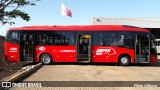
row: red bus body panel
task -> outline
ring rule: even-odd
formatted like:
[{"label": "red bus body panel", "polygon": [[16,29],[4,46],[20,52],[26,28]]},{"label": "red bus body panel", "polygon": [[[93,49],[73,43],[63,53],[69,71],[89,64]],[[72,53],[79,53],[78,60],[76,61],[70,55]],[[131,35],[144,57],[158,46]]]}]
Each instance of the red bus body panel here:
[{"label": "red bus body panel", "polygon": [[157,57],[156,57],[152,54],[150,54],[150,63],[152,64],[156,64],[157,62]]},{"label": "red bus body panel", "polygon": [[[34,52],[34,62],[39,62],[41,53],[42,54],[46,54],[44,53],[50,54],[53,60],[53,62],[77,62],[77,53],[76,46],[36,46]],[[91,62],[110,62],[117,63],[118,61],[118,57],[122,54],[128,54],[131,58],[131,63],[134,63],[135,61],[135,53],[133,49],[124,48],[113,46],[92,46],[91,53]],[[6,58],[8,61],[15,62],[20,62],[20,56],[19,49],[19,45],[6,42],[5,43],[5,52]],[[150,58],[150,63],[154,64],[155,63],[157,62],[157,58],[153,55],[151,53]]]},{"label": "red bus body panel", "polygon": [[[77,62],[77,53],[76,46],[35,46],[34,55],[34,62],[39,62],[40,58],[40,55],[44,54],[47,53],[45,54],[50,54],[53,60],[53,62]],[[131,56],[132,62],[133,64],[134,62],[134,50],[132,49],[123,48],[114,46],[110,47],[109,45],[109,47],[105,46],[92,46],[91,53],[91,62],[118,62],[118,58],[120,54],[127,54]],[[14,44],[6,42],[5,43],[6,48],[5,53],[6,56],[7,54],[7,59],[8,61],[19,62],[20,60],[19,45]]]},{"label": "red bus body panel", "polygon": [[53,62],[76,62],[76,46],[36,46],[35,49],[35,55],[34,59],[35,57],[35,62],[39,62],[39,58],[41,54],[43,54],[47,53],[51,55],[53,60]]},{"label": "red bus body panel", "polygon": [[19,62],[20,60],[20,55],[19,51],[20,53],[19,45],[17,44],[10,43],[5,41],[4,46],[5,44],[5,58],[9,61],[15,62]]},{"label": "red bus body panel", "polygon": [[127,55],[131,56],[132,62],[134,62],[134,50],[132,49],[123,48],[114,46],[108,46],[110,47],[104,46],[93,46],[92,51],[93,49],[94,53],[92,53],[92,58],[93,62],[118,62],[118,58],[120,54],[129,54]]},{"label": "red bus body panel", "polygon": [[[50,54],[53,60],[53,62],[77,62],[77,53],[76,46],[36,46],[34,52],[34,62],[39,62],[40,58],[39,58],[41,54],[45,54],[46,53]],[[131,58],[131,63],[134,63],[135,61],[135,53],[133,49],[124,48],[113,46],[92,46],[91,53],[91,62],[118,62],[118,59],[119,55],[124,54],[128,54]],[[9,42],[5,42],[5,55],[7,60],[13,62],[20,62],[20,54],[19,45],[10,43]],[[153,55],[151,53],[150,58],[150,63],[154,63],[153,64],[157,62],[157,58]]]}]

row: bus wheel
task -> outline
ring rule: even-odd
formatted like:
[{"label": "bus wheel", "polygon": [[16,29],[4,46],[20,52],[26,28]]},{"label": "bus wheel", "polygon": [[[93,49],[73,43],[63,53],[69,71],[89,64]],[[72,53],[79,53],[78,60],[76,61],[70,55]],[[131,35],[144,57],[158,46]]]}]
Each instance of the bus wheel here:
[{"label": "bus wheel", "polygon": [[126,55],[123,55],[119,57],[119,65],[124,66],[126,66],[130,64],[130,57]]},{"label": "bus wheel", "polygon": [[52,63],[52,59],[50,55],[48,54],[43,54],[40,59],[41,59],[41,63],[47,65]]}]

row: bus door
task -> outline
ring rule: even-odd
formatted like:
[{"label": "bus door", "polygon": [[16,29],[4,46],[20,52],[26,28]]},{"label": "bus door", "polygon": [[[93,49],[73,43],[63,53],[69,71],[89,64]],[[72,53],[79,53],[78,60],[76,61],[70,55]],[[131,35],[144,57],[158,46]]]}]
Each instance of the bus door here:
[{"label": "bus door", "polygon": [[90,62],[91,56],[91,35],[78,35],[77,46],[77,61],[80,62]]},{"label": "bus door", "polygon": [[157,59],[160,59],[160,39],[156,39],[156,43],[157,55]]},{"label": "bus door", "polygon": [[20,55],[21,61],[30,62],[32,62],[34,57],[33,55],[34,53],[34,35],[32,34],[22,34],[24,35],[20,35]]},{"label": "bus door", "polygon": [[135,63],[149,63],[150,59],[150,36],[148,35],[136,35],[135,44]]}]

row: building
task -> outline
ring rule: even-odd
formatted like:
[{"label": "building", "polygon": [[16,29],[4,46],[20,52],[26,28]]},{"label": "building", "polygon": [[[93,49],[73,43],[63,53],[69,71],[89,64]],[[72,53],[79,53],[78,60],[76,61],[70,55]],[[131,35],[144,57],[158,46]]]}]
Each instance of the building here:
[{"label": "building", "polygon": [[126,25],[138,27],[143,28],[150,30],[153,35],[158,39],[159,38],[160,40],[160,17],[153,17],[155,18],[147,17],[136,17],[138,18],[132,17],[94,17],[92,18],[91,19],[91,24],[96,25]]}]

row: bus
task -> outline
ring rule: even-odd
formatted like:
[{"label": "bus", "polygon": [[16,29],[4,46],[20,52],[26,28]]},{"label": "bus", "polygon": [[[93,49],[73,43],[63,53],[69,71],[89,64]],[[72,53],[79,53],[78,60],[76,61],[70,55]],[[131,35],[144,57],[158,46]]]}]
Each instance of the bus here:
[{"label": "bus", "polygon": [[156,43],[157,54],[157,56],[158,54],[157,59],[160,59],[160,39],[155,39]]},{"label": "bus", "polygon": [[116,63],[120,65],[128,65],[132,63],[147,63],[152,64],[157,62],[157,57],[156,46],[154,37],[148,30],[140,28],[130,26],[122,25],[70,25],[62,26],[58,25],[60,26],[30,26],[10,28],[7,33],[6,35],[5,42],[5,59],[11,62],[40,62],[44,64],[50,64],[56,62],[68,62],[89,63]]}]

